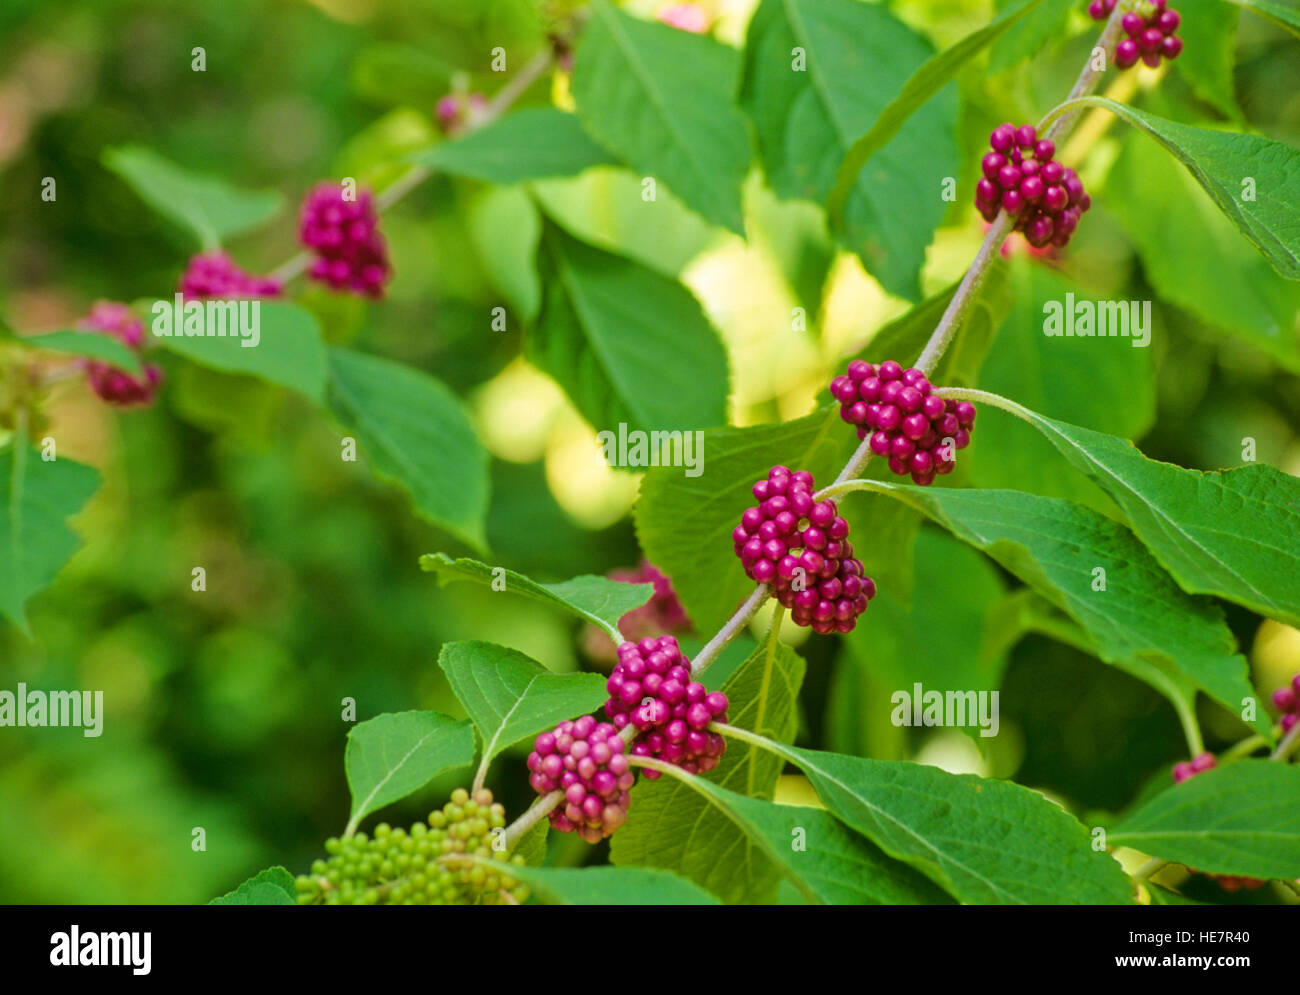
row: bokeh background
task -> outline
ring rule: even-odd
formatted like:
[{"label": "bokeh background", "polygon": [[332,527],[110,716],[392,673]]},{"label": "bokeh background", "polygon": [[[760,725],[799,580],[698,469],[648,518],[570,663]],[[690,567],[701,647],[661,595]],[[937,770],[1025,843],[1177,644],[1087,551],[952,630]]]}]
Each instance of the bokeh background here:
[{"label": "bokeh background", "polygon": [[[101,739],[72,730],[0,730],[0,902],[204,902],[272,862],[301,872],[347,818],[341,699],[356,698],[359,717],[416,707],[460,713],[435,662],[442,642],[479,637],[517,647],[556,670],[601,667],[587,633],[560,615],[465,584],[440,588],[416,566],[421,552],[469,552],[414,517],[405,496],[338,458],[338,425],[301,399],[254,379],[221,375],[164,355],[166,389],[148,411],[116,413],[75,380],[59,386],[46,411],[63,454],[99,467],[106,483],[75,525],[87,541],[55,583],[29,604],[32,637],[0,625],[0,687],[102,688],[109,712]],[[315,180],[349,174],[380,188],[400,172],[396,157],[436,140],[435,101],[457,85],[491,92],[500,82],[474,53],[541,46],[541,25],[529,0],[185,0],[181,2],[6,0],[0,14],[0,318],[21,333],[69,326],[97,300],[169,295],[192,246],[100,164],[104,148],[133,142],[244,186],[280,189],[292,205]],[[995,340],[980,384],[1062,417],[1137,439],[1147,455],[1202,469],[1240,464],[1243,438],[1256,439],[1257,458],[1300,473],[1297,288],[1279,280],[1150,141],[1090,117],[1081,171],[1097,203],[1063,260],[1016,255],[1007,265],[1012,307]],[[1114,811],[1167,771],[1184,749],[1175,714],[1152,690],[1025,624],[1004,645],[986,646],[995,613],[1015,608],[1013,583],[992,564],[942,534],[921,533],[915,587],[934,596],[882,606],[852,639],[811,641],[800,742],[1017,778],[1085,811]],[[544,580],[635,566],[641,557],[628,515],[639,480],[602,465],[592,432],[548,379],[519,360],[519,331],[489,336],[482,317],[498,300],[485,259],[510,247],[510,224],[486,225],[477,185],[436,177],[383,218],[397,275],[383,305],[306,292],[330,339],[431,370],[463,396],[494,459],[489,537],[495,560]],[[646,214],[630,172],[604,168],[536,187],[550,209],[579,229],[689,284],[726,340],[733,371],[732,421],[744,425],[809,413],[836,367],[909,304],[884,293],[853,257],[833,250],[817,207],[775,201],[755,172],[747,188],[747,242],[713,229],[667,197]],[[990,122],[1033,119],[1067,89],[1095,36],[1080,8],[1025,61],[995,53],[995,65],[962,76],[964,176],[924,272],[928,293],[958,278],[982,234],[969,194]],[[1300,51],[1294,38],[1245,14],[1228,44],[1228,76],[1195,87],[1179,74],[1132,73],[1126,97],[1181,121],[1216,122],[1300,145]],[[981,661],[1002,692],[1002,736],[978,745],[959,732],[906,731],[862,721],[918,653]],[[1100,386],[1083,354],[1043,352],[1040,303],[1072,289],[1085,296],[1155,300],[1154,346],[1129,352]],[[1032,439],[990,414],[976,435],[968,481],[1106,503]],[[1300,634],[1229,606],[1228,617],[1266,692],[1300,667]],[[941,47],[987,22],[999,5],[987,0],[898,0],[892,8]],[[227,247],[246,269],[265,273],[296,252],[292,206],[276,223]],[[718,38],[738,43],[754,4],[748,0],[705,2]],[[519,756],[501,760],[491,782],[512,813],[528,802]],[[450,776],[385,816],[417,820],[458,781]],[[1230,717],[1202,714],[1210,748],[1241,735]],[[556,864],[589,860],[589,848],[560,839],[549,856]],[[566,102],[563,76],[527,98]],[[805,306],[806,332],[769,317]],[[208,569],[208,592],[189,590],[194,565]],[[57,202],[39,199],[42,177],[57,177]],[[190,850],[193,827],[206,829],[207,852]],[[193,47],[206,49],[206,72],[191,71]],[[652,17],[659,3],[627,5]]]}]

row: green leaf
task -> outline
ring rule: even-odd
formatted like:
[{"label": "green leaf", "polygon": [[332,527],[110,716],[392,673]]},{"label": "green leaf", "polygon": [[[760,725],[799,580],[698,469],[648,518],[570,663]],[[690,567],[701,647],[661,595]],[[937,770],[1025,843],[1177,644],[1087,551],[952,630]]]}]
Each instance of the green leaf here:
[{"label": "green leaf", "polygon": [[616,164],[616,160],[590,139],[576,115],[551,107],[518,109],[481,129],[469,132],[463,137],[438,143],[411,156],[412,160],[443,172],[498,184],[510,184],[537,179],[575,175],[592,166]]},{"label": "green leaf", "polygon": [[489,187],[476,194],[467,207],[466,227],[489,281],[526,325],[535,320],[540,309],[542,289],[536,263],[542,228],[541,215],[532,199],[520,187]]},{"label": "green leaf", "polygon": [[553,674],[524,654],[506,647],[479,641],[445,643],[439,655],[439,665],[446,674],[453,692],[478,730],[482,743],[483,769],[503,750],[521,740],[552,727],[566,719],[592,712],[606,700],[605,678],[597,674]]},{"label": "green leaf", "polygon": [[1248,680],[1246,661],[1238,655],[1220,606],[1211,599],[1185,594],[1133,534],[1112,520],[1076,503],[1011,491],[934,488],[875,484],[921,511],[962,540],[984,551],[1079,623],[1097,645],[1098,657],[1162,691],[1186,717],[1190,687],[1199,688],[1234,714],[1240,714],[1246,699],[1255,701],[1255,730],[1267,734],[1270,726]]},{"label": "green leaf", "polygon": [[[1006,646],[991,652],[986,628],[992,608],[1001,601],[1006,589],[996,568],[985,557],[940,531],[925,527],[915,538],[915,585],[922,594],[905,603],[884,584],[846,641],[851,655],[892,690],[910,690],[917,681],[927,690],[978,691],[998,689],[1006,663]],[[979,715],[970,715],[964,731],[979,739]],[[886,713],[859,716],[862,722],[884,722],[890,716]],[[926,646],[925,654],[916,653],[917,646]]]},{"label": "green leaf", "polygon": [[[1260,136],[1214,131],[1176,123],[1102,97],[1086,97],[1074,102],[1106,108],[1145,132],[1180,160],[1225,214],[1285,278],[1300,281],[1300,150]],[[1243,200],[1247,180],[1253,181],[1254,200]]]},{"label": "green leaf", "polygon": [[370,99],[400,106],[432,106],[452,89],[455,70],[416,45],[392,43],[369,44],[359,51],[351,69],[351,82],[356,92]]},{"label": "green leaf", "polygon": [[370,461],[375,473],[402,486],[411,496],[417,514],[481,550],[485,547],[484,531],[488,505],[488,457],[458,399],[443,383],[410,366],[337,347],[329,348],[329,406],[341,423],[356,434],[359,452]]},{"label": "green leaf", "polygon": [[624,640],[618,629],[618,621],[626,613],[645,604],[653,594],[653,584],[629,584],[594,575],[582,575],[559,583],[542,584],[512,570],[487,565],[468,558],[453,559],[444,553],[421,555],[419,563],[423,570],[436,573],[443,584],[456,580],[470,580],[497,588],[496,583],[504,584],[502,590],[559,608],[601,627],[618,643]]},{"label": "green leaf", "polygon": [[1176,862],[1207,873],[1293,880],[1300,876],[1300,767],[1266,760],[1247,759],[1212,768],[1167,789],[1120,821],[1119,825],[1107,834],[1109,843],[1131,847],[1149,855]]},{"label": "green leaf", "polygon": [[[853,143],[872,128],[915,71],[933,54],[930,44],[894,16],[885,5],[851,0],[763,0],[749,25],[741,100],[753,123],[763,166],[772,187],[781,197],[825,201],[834,189],[840,166]],[[911,114],[873,159],[873,169],[854,173],[836,229],[887,291],[914,299],[919,296],[919,275],[929,243],[946,210],[941,195],[943,179],[957,174],[959,163],[955,139],[958,100],[950,90]]]},{"label": "green leaf", "polygon": [[576,869],[572,868],[511,867],[508,872],[512,877],[528,885],[535,895],[547,904],[559,905],[648,906],[720,905],[715,897],[689,881],[666,871],[644,868],[599,866]]},{"label": "green leaf", "polygon": [[[1004,321],[980,370],[980,387],[1016,399],[1050,415],[1124,436],[1139,437],[1155,420],[1155,390],[1151,348],[1134,348],[1135,338],[1072,336],[1048,336],[1045,332],[1049,312],[1073,313],[1077,298],[1092,302],[1076,285],[1036,262],[1021,256],[1008,267],[1011,295],[1018,304]],[[980,413],[971,447],[956,458],[969,464],[971,483],[983,488],[1005,487],[1080,501],[1105,512],[1111,505],[1073,470],[1059,454],[1026,424],[985,407]],[[1068,318],[1062,317],[1062,331],[1069,330]]]},{"label": "green leaf", "polygon": [[348,735],[345,756],[345,770],[352,798],[352,806],[347,832],[350,836],[366,816],[417,791],[442,772],[472,764],[475,753],[474,731],[469,721],[457,721],[435,711],[407,711],[380,715],[353,726]]},{"label": "green leaf", "polygon": [[1110,854],[1093,850],[1088,832],[1075,818],[1038,793],[1010,782],[949,774],[937,768],[910,763],[889,763],[780,745],[773,749],[804,771],[829,809],[847,824],[873,840],[885,853],[911,864],[965,904],[1132,904],[1128,878]]},{"label": "green leaf", "polygon": [[624,168],[596,167],[576,177],[536,181],[527,185],[547,216],[579,240],[640,263],[661,274],[677,278],[698,255],[724,236],[665,188],[659,190],[655,201],[642,200],[642,177]]},{"label": "green leaf", "polygon": [[80,511],[99,487],[100,477],[96,470],[66,458],[45,461],[19,437],[0,453],[0,486],[4,486],[5,514],[0,540],[0,611],[24,630],[28,629],[24,606],[31,596],[49,584],[82,542],[66,523],[68,517]]},{"label": "green leaf", "polygon": [[1184,43],[1183,51],[1172,65],[1196,94],[1229,119],[1240,120],[1242,115],[1236,99],[1234,80],[1236,41],[1239,11],[1222,0],[1182,0],[1177,9],[1182,17],[1178,33]]},{"label": "green leaf", "polygon": [[720,812],[742,830],[810,902],[845,905],[951,904],[952,899],[916,870],[885,855],[879,848],[819,808],[778,804],[736,793],[699,777],[680,772],[672,776],[706,798]]},{"label": "green leaf", "polygon": [[297,894],[294,877],[282,866],[273,866],[262,871],[245,881],[235,889],[209,902],[209,905],[226,906],[233,905],[238,906],[297,905]]},{"label": "green leaf", "polygon": [[829,484],[845,459],[844,447],[852,437],[836,413],[822,411],[794,421],[746,428],[723,428],[704,432],[704,474],[687,479],[678,468],[652,468],[645,474],[634,514],[638,537],[646,557],[669,576],[690,618],[702,633],[718,628],[753,589],[734,553],[730,536],[745,509],[754,503],[751,486],[778,463],[812,472],[819,486]]},{"label": "green leaf", "polygon": [[11,340],[22,346],[70,354],[100,361],[139,376],[142,372],[142,366],[137,353],[116,339],[101,333],[72,330],[59,330],[40,334],[17,337]]},{"label": "green leaf", "polygon": [[736,52],[713,39],[635,18],[600,0],[590,5],[591,17],[576,53],[572,87],[577,110],[589,134],[645,176],[661,179],[681,200],[709,220],[741,235],[744,231],[740,190],[749,168],[750,150],[744,120],[732,101],[739,61]]},{"label": "green leaf", "polygon": [[553,225],[546,227],[543,237],[543,284],[545,291],[541,317],[525,343],[528,358],[560,383],[585,419],[597,430],[617,433],[622,423],[630,430],[648,432],[698,429],[725,423],[728,388],[727,354],[697,299],[682,285],[628,260],[577,241]]},{"label": "green leaf", "polygon": [[[1070,14],[1078,7],[1074,0],[1050,0],[1044,5],[1038,6],[1025,17],[1019,20],[994,41],[990,49],[989,70],[995,73],[1008,69],[1027,59],[1040,55],[1049,43],[1069,37]],[[1017,0],[998,0],[996,7],[999,12],[1014,11],[1010,16],[1016,16]]]},{"label": "green leaf", "polygon": [[1300,10],[1269,0],[1225,0],[1252,12],[1279,27],[1295,35],[1300,38]]},{"label": "green leaf", "polygon": [[1300,309],[1300,285],[1283,279],[1228,220],[1196,182],[1157,146],[1134,134],[1125,144],[1106,181],[1106,203],[1137,249],[1145,275],[1162,299],[1176,305],[1208,324],[1258,348],[1293,373],[1300,373],[1300,334],[1295,321]]},{"label": "green leaf", "polygon": [[1207,473],[1148,459],[1131,442],[1025,411],[1026,415],[1071,462],[1098,483],[1121,506],[1135,534],[1188,593],[1217,595],[1294,626],[1300,626],[1300,479],[1262,463]]},{"label": "green leaf", "polygon": [[[632,789],[628,823],[611,839],[611,859],[615,864],[659,867],[675,871],[702,885],[728,904],[773,902],[781,872],[763,848],[724,812],[676,779],[642,780]],[[803,659],[777,640],[768,639],[735,672],[720,689],[729,697],[729,724],[780,740],[792,739],[797,728],[797,698],[805,670]],[[718,767],[706,779],[751,798],[771,800],[781,769],[781,760],[747,743],[731,740]]]},{"label": "green leaf", "polygon": [[521,836],[511,852],[511,856],[522,856],[529,866],[537,867],[542,865],[546,858],[549,821],[542,819]]},{"label": "green leaf", "polygon": [[128,183],[149,206],[174,222],[194,233],[205,250],[215,248],[225,238],[249,231],[267,222],[283,208],[284,198],[276,191],[247,191],[238,189],[216,178],[189,172],[149,149],[139,146],[122,146],[105,150],[102,157],[104,165]]},{"label": "green leaf", "polygon": [[[275,301],[221,301],[191,302],[186,306],[202,305],[206,311],[200,330],[206,333],[224,330],[230,334],[184,334],[167,319],[166,329],[172,334],[158,335],[163,307],[171,314],[173,303],[170,299],[155,302],[152,337],[160,346],[203,366],[229,373],[250,375],[292,389],[319,403],[324,399],[327,370],[326,352],[319,324],[312,313],[297,305]],[[252,334],[242,335],[244,328],[257,329]]]},{"label": "green leaf", "polygon": [[970,60],[996,41],[1038,7],[1043,0],[1031,0],[1005,13],[984,27],[972,33],[942,52],[932,56],[906,80],[898,94],[878,115],[867,133],[853,141],[840,163],[834,184],[827,197],[827,209],[834,222],[841,223],[845,207],[856,186],[863,167],[898,134],[905,124],[918,110],[943,89]]}]

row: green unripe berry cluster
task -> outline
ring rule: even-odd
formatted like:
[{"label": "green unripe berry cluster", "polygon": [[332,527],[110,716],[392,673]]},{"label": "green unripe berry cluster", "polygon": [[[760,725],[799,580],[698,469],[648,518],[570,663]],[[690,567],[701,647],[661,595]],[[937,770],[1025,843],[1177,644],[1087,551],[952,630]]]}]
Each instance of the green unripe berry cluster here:
[{"label": "green unripe berry cluster", "polygon": [[456,789],[444,808],[431,812],[426,822],[417,823],[408,830],[380,823],[371,836],[360,832],[349,838],[331,838],[325,842],[326,858],[314,861],[310,873],[297,877],[298,904],[338,905],[481,905],[522,904],[528,897],[527,888],[506,873],[511,865],[523,866],[523,856],[510,857],[501,847],[506,820],[504,809],[485,788],[471,797],[465,789]]}]

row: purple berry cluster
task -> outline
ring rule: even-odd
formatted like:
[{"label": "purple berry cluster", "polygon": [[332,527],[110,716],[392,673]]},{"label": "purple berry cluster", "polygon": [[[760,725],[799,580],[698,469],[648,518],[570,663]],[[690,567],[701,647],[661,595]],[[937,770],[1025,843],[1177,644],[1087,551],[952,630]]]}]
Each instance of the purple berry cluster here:
[{"label": "purple berry cluster", "polygon": [[756,482],[751,491],[760,504],[746,510],[732,536],[734,549],[749,576],[759,583],[771,584],[777,601],[791,611],[792,621],[822,634],[851,631],[876,591],[874,582],[866,576],[848,540],[849,523],[838,514],[834,500],[813,501],[814,476],[806,471],[793,472],[780,465],[772,467],[766,479]]},{"label": "purple berry cluster", "polygon": [[1172,777],[1175,784],[1181,783],[1198,774],[1215,767],[1217,763],[1215,756],[1208,752],[1203,752],[1190,761],[1186,761],[1175,764],[1172,771]]},{"label": "purple berry cluster", "polygon": [[595,843],[610,835],[625,822],[630,801],[629,791],[635,779],[623,741],[613,725],[599,722],[592,716],[584,716],[576,720],[561,722],[553,732],[539,734],[527,760],[531,785],[540,796],[562,789],[565,799],[549,813],[550,824],[560,832],[576,832],[586,842]]},{"label": "purple berry cluster", "polygon": [[324,283],[335,290],[349,290],[374,298],[382,296],[384,286],[391,274],[385,241],[378,229],[378,218],[370,192],[360,191],[354,200],[347,198],[341,185],[322,183],[312,190],[303,204],[300,222],[300,241],[318,255],[307,272],[311,278]]},{"label": "purple berry cluster", "polygon": [[[161,381],[161,370],[152,364],[145,365],[142,378],[137,378],[123,370],[100,361],[89,361],[86,366],[88,383],[101,399],[119,406],[145,405],[151,402]],[[103,333],[116,339],[137,354],[142,353],[144,325],[125,304],[100,300],[94,304],[90,313],[78,326],[83,330]]]},{"label": "purple berry cluster", "polygon": [[1273,704],[1283,713],[1281,717],[1281,727],[1283,734],[1289,733],[1300,720],[1300,673],[1293,677],[1291,684],[1275,691],[1272,697]]},{"label": "purple berry cluster", "polygon": [[1056,149],[1053,141],[1038,138],[1034,126],[1026,124],[1018,128],[1008,122],[996,127],[990,135],[991,151],[984,156],[981,165],[983,175],[977,184],[975,203],[985,221],[992,222],[1000,209],[1015,217],[1014,230],[1021,231],[1031,246],[1040,249],[1050,244],[1062,248],[1068,243],[1082,215],[1092,204],[1077,174],[1054,159]]},{"label": "purple berry cluster", "polygon": [[[1168,0],[1151,0],[1145,4],[1147,14],[1132,11],[1122,16],[1121,25],[1127,37],[1120,41],[1116,48],[1115,59],[1118,69],[1131,68],[1140,60],[1150,67],[1158,67],[1162,59],[1174,59],[1182,52],[1183,41],[1175,34],[1182,20],[1177,11],[1168,7]],[[1116,0],[1092,0],[1088,9],[1094,20],[1102,20],[1110,16],[1116,6]]]},{"label": "purple berry cluster", "polygon": [[[673,764],[693,774],[714,770],[726,749],[723,737],[706,729],[711,721],[727,722],[728,698],[721,692],[709,693],[701,683],[691,680],[689,661],[681,653],[675,637],[667,636],[622,643],[618,648],[619,660],[606,684],[611,696],[604,708],[614,726],[620,730],[632,724],[639,732],[632,748],[632,755],[649,757]],[[647,769],[642,772],[647,779],[657,779],[661,772]]]},{"label": "purple berry cluster", "polygon": [[936,476],[950,473],[955,465],[955,450],[966,448],[977,410],[971,402],[946,400],[933,395],[933,388],[920,370],[913,368],[903,369],[899,363],[889,359],[878,366],[859,360],[849,362],[846,373],[832,380],[829,391],[841,404],[841,419],[856,426],[859,439],[871,432],[870,446],[873,453],[888,458],[891,471],[899,475],[909,475],[917,485],[930,485]]},{"label": "purple berry cluster", "polygon": [[178,290],[186,300],[209,298],[272,298],[280,296],[283,288],[281,282],[271,277],[258,277],[243,271],[223,252],[219,250],[194,256],[179,281]]}]

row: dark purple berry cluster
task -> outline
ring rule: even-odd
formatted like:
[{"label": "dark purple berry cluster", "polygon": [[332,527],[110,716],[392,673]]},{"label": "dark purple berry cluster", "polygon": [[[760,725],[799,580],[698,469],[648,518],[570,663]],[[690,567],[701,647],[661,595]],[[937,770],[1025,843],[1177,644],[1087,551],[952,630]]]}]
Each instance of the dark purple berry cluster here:
[{"label": "dark purple berry cluster", "polygon": [[[692,774],[714,770],[726,749],[723,736],[708,731],[709,722],[727,722],[728,698],[721,692],[708,692],[702,683],[691,680],[689,661],[681,653],[675,637],[667,636],[622,643],[618,648],[619,660],[606,684],[611,696],[604,707],[614,726],[621,730],[631,723],[639,732],[631,748],[632,755],[649,757],[677,765]],[[645,768],[643,775],[653,781],[661,772]]]},{"label": "dark purple berry cluster", "polygon": [[[86,365],[88,383],[100,398],[112,404],[123,406],[145,405],[152,401],[161,382],[161,370],[152,364],[144,364],[142,376],[137,377],[126,371],[103,362],[89,361]],[[83,330],[106,334],[116,339],[138,356],[143,350],[144,326],[127,305],[115,302],[99,301],[94,304],[89,315],[78,325]]]},{"label": "dark purple berry cluster", "polygon": [[1283,713],[1281,717],[1281,727],[1283,734],[1289,733],[1300,720],[1300,673],[1292,679],[1291,684],[1275,691],[1272,697],[1273,704]]},{"label": "dark purple berry cluster", "polygon": [[838,514],[834,500],[813,501],[813,476],[805,470],[793,473],[783,466],[774,466],[766,479],[756,482],[751,493],[761,503],[746,510],[733,534],[733,546],[747,573],[755,582],[771,584],[777,601],[791,611],[791,620],[822,634],[851,631],[876,591],[874,582],[865,575],[848,539],[849,523]]},{"label": "dark purple berry cluster", "polygon": [[576,720],[561,722],[553,732],[539,734],[527,760],[531,785],[540,796],[560,789],[564,794],[563,802],[551,810],[549,817],[552,827],[561,832],[575,832],[588,843],[595,843],[610,835],[626,821],[630,798],[629,791],[635,780],[624,742],[613,725],[599,722],[591,715]]},{"label": "dark purple berry cluster", "polygon": [[1038,138],[1034,126],[1026,124],[1018,128],[1005,122],[990,133],[991,150],[981,162],[983,176],[977,184],[975,203],[985,221],[992,222],[1000,209],[1015,217],[1014,230],[1021,231],[1031,246],[1040,249],[1050,244],[1060,248],[1068,243],[1082,215],[1092,204],[1077,174],[1054,159],[1056,149],[1053,141]]},{"label": "dark purple berry cluster", "polygon": [[966,448],[977,410],[971,402],[946,400],[933,395],[933,388],[920,370],[913,368],[903,369],[899,363],[889,360],[876,366],[858,359],[849,363],[845,374],[835,378],[830,385],[831,394],[841,404],[841,419],[857,427],[859,439],[871,432],[870,446],[873,453],[888,458],[890,469],[897,475],[909,475],[917,485],[931,485],[936,475],[950,474],[955,464],[955,450]]},{"label": "dark purple berry cluster", "polygon": [[271,277],[258,277],[241,270],[226,253],[219,251],[194,255],[180,279],[178,289],[186,300],[208,298],[271,298],[280,296],[283,288],[279,281]]},{"label": "dark purple berry cluster", "polygon": [[378,229],[378,218],[370,192],[360,191],[354,199],[348,199],[341,184],[321,183],[309,194],[303,205],[300,222],[300,241],[318,255],[308,270],[308,276],[336,290],[349,290],[371,297],[380,297],[391,274],[385,241]]},{"label": "dark purple berry cluster", "polygon": [[[1174,59],[1181,53],[1184,42],[1175,34],[1182,20],[1178,12],[1168,6],[1168,0],[1151,0],[1143,4],[1146,14],[1131,10],[1122,17],[1121,25],[1127,37],[1120,41],[1116,48],[1115,58],[1118,69],[1129,69],[1140,60],[1150,67],[1158,67],[1162,59]],[[1091,0],[1088,13],[1096,20],[1102,20],[1110,16],[1116,6],[1116,0]]]}]

